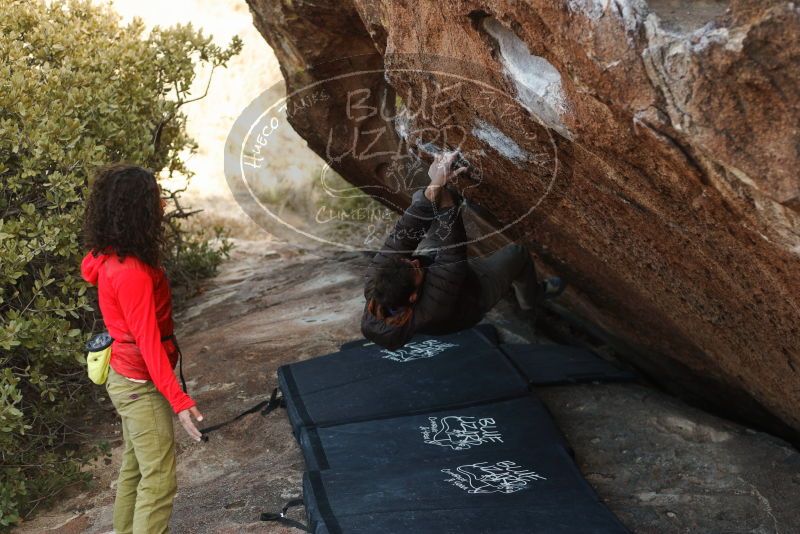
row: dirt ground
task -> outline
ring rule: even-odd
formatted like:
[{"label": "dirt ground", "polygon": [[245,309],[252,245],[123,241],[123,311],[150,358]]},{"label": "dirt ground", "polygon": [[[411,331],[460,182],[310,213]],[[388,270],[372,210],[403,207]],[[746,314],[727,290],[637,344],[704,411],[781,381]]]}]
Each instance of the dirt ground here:
[{"label": "dirt ground", "polygon": [[[800,453],[782,441],[704,413],[642,384],[573,386],[540,389],[539,393],[570,440],[584,474],[613,511],[636,533],[793,533],[800,529]],[[189,387],[209,425],[228,419],[266,397],[276,385],[276,369],[282,364],[334,351],[342,342],[359,337],[358,319],[363,303],[361,274],[368,259],[358,254],[301,250],[263,241],[239,241],[232,257],[202,295],[195,298],[177,318]],[[258,521],[261,511],[278,511],[286,500],[299,495],[304,463],[283,410],[264,416],[252,414],[211,435],[208,443],[193,443],[177,425],[179,487],[172,523],[173,533],[290,533],[298,530]],[[18,533],[100,533],[111,532],[112,504],[121,443],[119,424],[98,425],[97,435],[108,437],[113,447],[111,462],[96,465],[94,489],[70,493],[17,529]],[[537,338],[529,325],[516,318],[512,307],[505,302],[489,318],[509,340]],[[291,514],[302,521],[303,510]]]}]

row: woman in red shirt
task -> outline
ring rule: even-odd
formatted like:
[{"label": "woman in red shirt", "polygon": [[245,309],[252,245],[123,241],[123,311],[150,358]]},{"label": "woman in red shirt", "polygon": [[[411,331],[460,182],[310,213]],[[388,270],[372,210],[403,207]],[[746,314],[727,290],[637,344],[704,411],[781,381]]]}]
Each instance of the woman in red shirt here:
[{"label": "woman in red shirt", "polygon": [[176,486],[175,453],[172,413],[176,413],[180,422],[192,439],[200,441],[202,435],[192,420],[202,421],[202,416],[191,397],[180,388],[174,372],[178,356],[173,334],[172,306],[169,284],[160,262],[160,253],[163,240],[163,205],[158,184],[153,174],[142,168],[129,165],[114,165],[100,171],[94,183],[85,214],[84,237],[89,252],[83,260],[81,269],[84,279],[98,287],[98,301],[105,325],[113,340],[107,388],[110,398],[121,418],[125,448],[117,488],[113,521],[116,534],[144,534],[168,532]]}]

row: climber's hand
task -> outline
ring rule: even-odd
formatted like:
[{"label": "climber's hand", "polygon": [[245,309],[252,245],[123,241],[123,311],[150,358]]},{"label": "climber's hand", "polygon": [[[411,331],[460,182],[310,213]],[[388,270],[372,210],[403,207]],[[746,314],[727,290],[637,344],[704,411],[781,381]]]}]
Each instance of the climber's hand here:
[{"label": "climber's hand", "polygon": [[203,420],[203,416],[202,415],[196,406],[195,406],[177,413],[178,418],[181,424],[189,436],[196,441],[201,441],[202,437],[201,433],[192,420],[192,417],[199,422]]},{"label": "climber's hand", "polygon": [[448,207],[453,205],[452,195],[444,187],[447,183],[455,177],[467,171],[466,166],[453,171],[452,166],[458,155],[457,151],[436,154],[428,172],[431,181],[430,185],[426,188],[425,195],[430,201],[442,207]]},{"label": "climber's hand", "polygon": [[446,151],[434,156],[434,160],[429,169],[428,174],[431,180],[430,186],[437,187],[442,187],[455,177],[468,170],[465,166],[453,171],[452,166],[458,155],[458,151]]}]

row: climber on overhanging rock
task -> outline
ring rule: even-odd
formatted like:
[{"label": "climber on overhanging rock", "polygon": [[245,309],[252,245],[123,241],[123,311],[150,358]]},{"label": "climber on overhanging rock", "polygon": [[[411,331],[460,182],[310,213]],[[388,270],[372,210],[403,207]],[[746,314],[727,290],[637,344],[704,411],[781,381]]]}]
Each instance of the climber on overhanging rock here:
[{"label": "climber on overhanging rock", "polygon": [[372,260],[366,274],[365,295],[367,301],[362,317],[361,328],[365,338],[391,350],[401,347],[416,334],[443,335],[466,329],[479,322],[512,287],[522,310],[531,310],[541,298],[551,298],[563,292],[564,282],[556,276],[538,284],[533,263],[527,248],[513,243],[484,258],[467,258],[466,235],[461,215],[460,198],[456,192],[447,186],[450,180],[466,171],[466,167],[452,168],[459,152],[445,152],[435,156],[428,173],[431,181],[425,190],[419,190],[413,195],[411,205],[397,222],[382,248]]}]

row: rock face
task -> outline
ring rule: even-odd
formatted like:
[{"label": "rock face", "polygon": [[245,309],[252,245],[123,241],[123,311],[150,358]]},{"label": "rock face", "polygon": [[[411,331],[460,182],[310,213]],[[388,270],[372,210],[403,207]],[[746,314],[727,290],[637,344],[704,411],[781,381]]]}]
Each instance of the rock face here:
[{"label": "rock face", "polygon": [[[638,368],[670,389],[796,439],[800,421],[800,151],[800,5],[763,0],[701,1],[661,0],[525,0],[420,0],[248,0],[256,25],[279,57],[289,93],[289,121],[314,149],[350,182],[362,187],[383,184],[385,189],[370,192],[399,207],[408,201],[408,187],[396,187],[393,163],[406,147],[423,142],[460,148],[480,176],[480,182],[464,193],[513,239],[532,239],[541,267],[565,276],[572,285],[562,300],[569,312],[600,327]],[[322,83],[328,98],[309,109],[304,98],[309,86]],[[439,68],[442,61],[456,64],[462,84]],[[406,185],[421,184],[422,176],[411,171]]]}]

